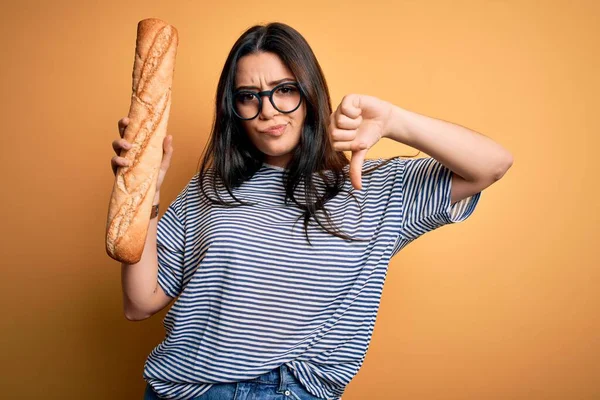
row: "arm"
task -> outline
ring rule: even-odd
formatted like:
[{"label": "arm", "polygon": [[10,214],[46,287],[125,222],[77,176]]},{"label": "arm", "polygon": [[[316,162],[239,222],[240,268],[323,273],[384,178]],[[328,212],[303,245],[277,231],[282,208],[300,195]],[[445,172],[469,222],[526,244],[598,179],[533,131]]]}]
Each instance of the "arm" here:
[{"label": "arm", "polygon": [[511,166],[513,162],[513,157],[507,150],[486,136],[461,126],[415,113],[393,105],[388,125],[384,131],[383,136],[408,145],[424,152],[437,160],[453,171],[451,203],[454,203],[481,191],[502,177]]},{"label": "arm", "polygon": [[[161,310],[171,302],[172,298],[167,295],[158,283],[157,230],[158,218],[153,218],[150,221],[145,245],[142,256],[139,262],[135,264],[122,264],[121,278],[122,282],[124,314],[128,320],[142,320],[148,318]],[[159,193],[156,193],[153,204],[159,204]]]}]

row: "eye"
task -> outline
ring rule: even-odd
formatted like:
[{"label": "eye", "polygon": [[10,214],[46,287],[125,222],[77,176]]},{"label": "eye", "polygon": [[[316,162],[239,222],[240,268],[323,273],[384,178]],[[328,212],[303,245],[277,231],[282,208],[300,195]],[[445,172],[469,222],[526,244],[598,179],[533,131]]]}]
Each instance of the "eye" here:
[{"label": "eye", "polygon": [[236,95],[236,101],[243,103],[248,103],[253,101],[255,97],[252,92],[241,92],[237,94]]},{"label": "eye", "polygon": [[279,94],[290,95],[294,94],[297,92],[297,88],[293,85],[286,85],[281,87],[277,90]]}]

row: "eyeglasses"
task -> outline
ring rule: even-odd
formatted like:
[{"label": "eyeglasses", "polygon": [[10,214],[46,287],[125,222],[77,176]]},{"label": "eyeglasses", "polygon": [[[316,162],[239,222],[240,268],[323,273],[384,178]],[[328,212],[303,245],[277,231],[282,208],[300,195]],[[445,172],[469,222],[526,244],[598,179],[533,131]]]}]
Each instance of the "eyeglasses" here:
[{"label": "eyeglasses", "polygon": [[300,85],[296,82],[286,82],[275,86],[272,90],[268,90],[260,92],[255,92],[247,90],[241,90],[234,93],[233,98],[233,110],[236,116],[243,120],[250,120],[256,118],[262,108],[262,96],[268,96],[271,103],[276,110],[283,113],[290,113],[294,111],[300,106],[303,95],[300,89]]}]

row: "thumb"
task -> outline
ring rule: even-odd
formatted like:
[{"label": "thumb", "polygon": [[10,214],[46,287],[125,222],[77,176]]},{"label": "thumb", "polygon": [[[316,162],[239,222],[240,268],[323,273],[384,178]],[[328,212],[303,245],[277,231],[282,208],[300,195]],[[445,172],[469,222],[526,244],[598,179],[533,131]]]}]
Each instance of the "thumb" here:
[{"label": "thumb", "polygon": [[352,152],[351,160],[350,165],[350,176],[351,182],[354,188],[358,190],[362,190],[362,168],[365,157],[368,149],[361,150]]}]

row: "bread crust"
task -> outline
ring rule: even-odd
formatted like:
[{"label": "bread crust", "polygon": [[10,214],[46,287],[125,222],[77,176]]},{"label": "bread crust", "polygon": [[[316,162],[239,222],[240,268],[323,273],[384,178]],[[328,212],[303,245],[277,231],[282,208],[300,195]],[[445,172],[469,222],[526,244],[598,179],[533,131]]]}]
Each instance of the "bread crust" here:
[{"label": "bread crust", "polygon": [[123,136],[132,146],[129,150],[122,149],[120,156],[129,160],[131,165],[118,168],[109,205],[106,232],[106,251],[110,257],[123,263],[134,264],[140,261],[144,248],[148,230],[150,213],[163,154],[163,142],[166,135],[171,103],[171,92],[178,41],[178,32],[174,27],[159,19],[149,18],[138,22],[134,65],[132,76],[132,93],[128,116],[129,122]]}]

